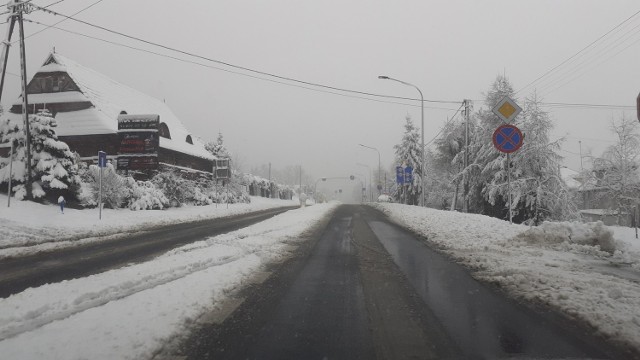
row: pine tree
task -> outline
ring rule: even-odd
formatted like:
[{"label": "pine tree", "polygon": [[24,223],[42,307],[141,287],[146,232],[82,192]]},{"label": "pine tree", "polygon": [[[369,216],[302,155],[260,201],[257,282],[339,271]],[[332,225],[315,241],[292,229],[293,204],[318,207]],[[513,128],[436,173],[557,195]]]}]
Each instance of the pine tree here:
[{"label": "pine tree", "polygon": [[401,143],[394,146],[395,152],[396,164],[402,165],[403,167],[410,166],[413,168],[413,179],[412,183],[396,189],[394,196],[397,201],[401,201],[404,199],[405,203],[412,205],[417,205],[421,195],[422,183],[421,162],[422,164],[422,152],[420,142],[420,135],[417,128],[414,125],[409,115],[406,116],[405,131]]},{"label": "pine tree", "polygon": [[[59,141],[55,132],[56,121],[47,110],[41,110],[35,115],[29,116],[31,139],[31,171],[33,180],[32,191],[34,199],[43,197],[48,193],[55,197],[59,193],[75,197],[79,184],[78,169],[75,157],[66,143]],[[26,194],[26,152],[24,126],[21,121],[5,118],[0,125],[0,141],[4,143],[12,141],[16,142],[15,152],[13,163],[12,185],[16,198],[23,199]],[[8,182],[8,167],[4,166],[0,171],[0,182]],[[8,164],[8,160],[4,160],[3,164]]]},{"label": "pine tree", "polygon": [[231,154],[228,150],[224,145],[224,139],[222,133],[219,133],[216,142],[212,141],[205,144],[205,149],[213,155],[218,158],[231,159]]}]

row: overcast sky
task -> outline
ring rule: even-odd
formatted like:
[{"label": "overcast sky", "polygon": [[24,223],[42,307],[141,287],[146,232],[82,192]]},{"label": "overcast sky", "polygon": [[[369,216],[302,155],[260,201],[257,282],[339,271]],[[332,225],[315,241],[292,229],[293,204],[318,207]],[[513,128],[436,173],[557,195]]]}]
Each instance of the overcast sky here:
[{"label": "overcast sky", "polygon": [[[390,81],[379,80],[377,75],[387,75],[417,85],[426,99],[459,102],[466,98],[474,100],[475,109],[484,106],[482,98],[498,74],[505,74],[518,90],[558,65],[640,10],[638,0],[438,0],[347,0],[191,1],[139,0],[64,0],[50,8],[68,16],[92,4],[97,4],[73,17],[116,31],[215,60],[308,82],[378,94],[418,98],[416,89]],[[313,177],[349,175],[368,171],[362,164],[377,168],[378,153],[358,146],[359,142],[378,149],[385,169],[393,164],[393,146],[401,140],[405,115],[409,114],[419,127],[421,110],[416,102],[375,98],[339,92],[329,93],[324,89],[280,80],[179,54],[68,20],[56,25],[60,28],[206,65],[202,66],[155,55],[50,28],[27,39],[28,77],[32,76],[53,47],[63,55],[127,85],[165,101],[193,134],[210,141],[220,133],[244,170],[270,162],[277,168],[299,164]],[[518,93],[519,97],[529,96],[535,88],[545,102],[633,105],[640,89],[640,14],[542,80]],[[568,166],[579,171],[579,140],[584,154],[590,149],[598,156],[613,138],[609,131],[611,119],[622,117],[623,109],[549,107],[556,126],[553,137],[567,136],[562,152]],[[449,103],[425,103],[425,141],[431,140],[460,105]],[[3,106],[15,101],[20,89],[17,76],[8,76],[2,100]],[[50,25],[64,18],[36,11],[25,17]],[[11,48],[8,72],[19,74],[18,44]],[[27,35],[43,29],[42,25],[26,22]],[[42,7],[56,1],[33,0]],[[626,115],[635,117],[635,109],[628,109]]]}]

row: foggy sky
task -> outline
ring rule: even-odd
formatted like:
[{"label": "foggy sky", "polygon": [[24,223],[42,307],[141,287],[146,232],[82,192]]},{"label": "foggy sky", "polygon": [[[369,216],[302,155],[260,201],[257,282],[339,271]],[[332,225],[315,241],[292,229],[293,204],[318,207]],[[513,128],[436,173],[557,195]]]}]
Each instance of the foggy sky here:
[{"label": "foggy sky", "polygon": [[[220,61],[309,82],[373,93],[415,98],[420,97],[414,88],[376,78],[382,74],[418,85],[426,99],[454,101],[473,99],[475,109],[484,106],[481,100],[498,74],[505,74],[518,90],[601,36],[640,9],[637,0],[499,0],[483,1],[471,0],[413,1],[344,0],[194,1],[185,3],[161,0],[104,0],[75,17],[113,30]],[[420,127],[420,109],[416,102],[388,103],[394,100],[322,92],[315,88],[285,81],[288,85],[233,73],[277,80],[144,44],[67,20],[57,26],[65,29],[207,65],[199,66],[98,41],[50,28],[27,40],[28,77],[32,76],[53,47],[64,56],[156,98],[163,99],[193,134],[209,142],[220,132],[243,171],[270,162],[277,168],[300,164],[311,176],[345,176],[368,171],[357,163],[378,167],[378,153],[358,146],[359,142],[380,150],[383,168],[393,166],[393,145],[400,142],[407,113]],[[549,102],[633,105],[640,89],[640,16],[636,16],[625,29],[631,30],[627,38],[613,37],[586,57],[566,67],[566,71],[550,76],[537,87],[538,96]],[[579,170],[578,141],[582,141],[582,150],[598,156],[613,138],[609,131],[610,119],[622,116],[621,110],[549,108],[555,124],[553,138],[567,135],[562,154],[568,167]],[[445,109],[425,108],[425,140],[430,141],[459,106],[458,104],[424,104]],[[5,107],[16,100],[20,89],[17,76],[8,75],[1,103]],[[66,0],[50,8],[70,16],[94,1]],[[58,16],[34,12],[26,17],[49,25],[63,19]],[[11,48],[8,72],[19,74],[18,44]],[[28,35],[44,27],[28,21],[25,25]],[[518,97],[529,96],[535,88],[527,88]],[[41,7],[55,1],[33,0]],[[575,80],[552,92],[555,87],[578,76]],[[635,117],[635,110],[628,110],[626,115]]]}]

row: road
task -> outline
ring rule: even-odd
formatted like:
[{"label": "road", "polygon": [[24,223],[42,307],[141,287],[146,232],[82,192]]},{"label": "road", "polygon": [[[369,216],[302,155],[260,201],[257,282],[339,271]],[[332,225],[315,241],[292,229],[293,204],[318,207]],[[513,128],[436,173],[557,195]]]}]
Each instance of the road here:
[{"label": "road", "polygon": [[591,334],[588,328],[570,322],[557,314],[521,304],[507,298],[496,289],[473,280],[466,270],[430,248],[413,234],[389,222],[384,215],[367,206],[345,205],[339,208],[324,230],[313,236],[298,248],[296,256],[267,270],[267,280],[259,281],[236,294],[235,306],[223,316],[218,309],[209,317],[218,319],[197,323],[189,336],[166,348],[156,359],[411,359],[618,359],[629,358],[627,354]]},{"label": "road", "polygon": [[23,257],[4,259],[0,262],[0,297],[4,298],[28,288],[75,278],[87,276],[132,263],[145,261],[176,247],[209,237],[236,230],[264,220],[296,207],[282,207],[228,217],[159,227],[155,229],[128,234],[106,240],[75,247],[45,252]]}]

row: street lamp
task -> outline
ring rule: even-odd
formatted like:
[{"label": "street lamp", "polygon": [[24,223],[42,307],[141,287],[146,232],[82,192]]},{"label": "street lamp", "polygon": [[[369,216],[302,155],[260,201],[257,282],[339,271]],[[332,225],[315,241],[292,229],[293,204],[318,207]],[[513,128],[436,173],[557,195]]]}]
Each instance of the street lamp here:
[{"label": "street lamp", "polygon": [[374,150],[378,153],[378,186],[379,194],[380,196],[381,192],[382,189],[380,176],[381,168],[380,163],[381,165],[380,156],[380,152],[376,148],[368,146],[363,144],[359,144],[359,146]]},{"label": "street lamp", "polygon": [[424,186],[425,182],[425,156],[424,133],[424,99],[422,91],[416,86],[410,83],[405,82],[397,79],[386,76],[378,76],[379,79],[392,80],[408,86],[414,87],[419,92],[421,99],[421,128],[422,134],[421,136],[422,154],[421,174],[422,206],[425,206],[425,190]]},{"label": "street lamp", "polygon": [[365,164],[360,163],[356,163],[356,165],[360,166],[365,167],[368,169],[369,173],[369,181],[370,197],[370,201],[374,201],[373,200],[372,187],[371,189],[372,183],[371,178],[372,178],[371,174],[371,170],[369,166]]}]

